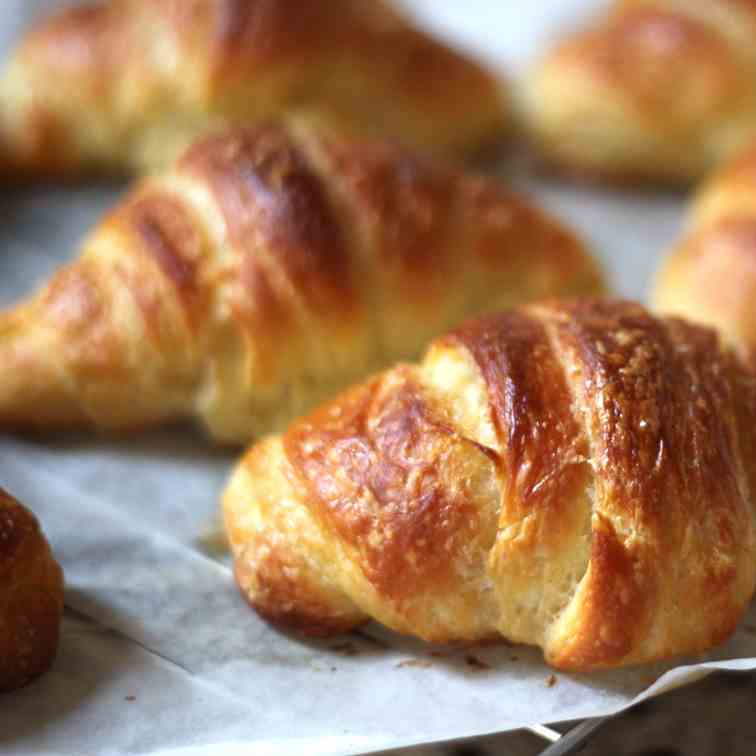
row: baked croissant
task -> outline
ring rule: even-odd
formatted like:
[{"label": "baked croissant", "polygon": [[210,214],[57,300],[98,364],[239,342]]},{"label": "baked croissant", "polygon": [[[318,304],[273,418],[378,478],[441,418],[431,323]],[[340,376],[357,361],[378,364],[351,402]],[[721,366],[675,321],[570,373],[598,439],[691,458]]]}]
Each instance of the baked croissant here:
[{"label": "baked croissant", "polygon": [[251,449],[233,474],[224,498],[225,521],[241,591],[262,615],[306,633],[333,634],[373,618],[395,630],[435,642],[474,641],[496,637],[541,646],[549,663],[564,670],[585,671],[638,663],[708,649],[732,633],[753,595],[756,576],[754,432],[756,428],[756,380],[710,330],[675,319],[658,319],[633,302],[587,300],[542,303],[475,320],[434,341],[421,364],[401,364],[354,388]]},{"label": "baked croissant", "polygon": [[696,197],[689,217],[686,235],[663,263],[657,275],[652,296],[652,305],[659,311],[678,315],[714,326],[756,367],[756,142],[715,173]]},{"label": "baked croissant", "polygon": [[557,45],[533,71],[525,91],[525,106],[534,143],[546,162],[568,172],[611,181],[687,182],[698,178],[756,134],[756,4],[747,0],[618,0],[595,25]]},{"label": "baked croissant", "polygon": [[419,31],[383,0],[111,0],[69,8],[41,22],[19,46],[0,81],[0,172],[9,175],[72,177],[86,172],[115,173],[164,170],[201,133],[225,123],[252,125],[294,110],[305,110],[327,123],[335,122],[363,134],[393,136],[436,153],[470,153],[500,138],[505,121],[502,84],[481,67]]},{"label": "baked croissant", "polygon": [[91,427],[122,431],[190,417],[198,417],[216,440],[238,443],[277,428],[353,381],[394,361],[416,356],[426,341],[470,314],[520,303],[537,297],[602,290],[601,274],[579,241],[561,225],[506,191],[498,182],[434,165],[385,142],[345,138],[301,122],[291,126],[268,125],[255,129],[233,129],[195,143],[169,173],[142,181],[90,236],[78,261],[60,271],[35,298],[0,317],[0,429]]},{"label": "baked croissant", "polygon": [[0,488],[0,693],[23,686],[48,668],[56,655],[63,607],[63,574],[55,559],[34,515]]}]

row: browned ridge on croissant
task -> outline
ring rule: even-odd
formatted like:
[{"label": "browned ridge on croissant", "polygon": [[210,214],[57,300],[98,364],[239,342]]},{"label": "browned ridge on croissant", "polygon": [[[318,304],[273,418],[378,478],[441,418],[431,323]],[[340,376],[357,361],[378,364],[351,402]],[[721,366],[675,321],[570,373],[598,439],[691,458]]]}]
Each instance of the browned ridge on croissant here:
[{"label": "browned ridge on croissant", "polygon": [[63,604],[63,576],[34,515],[0,488],[0,692],[12,690],[24,685],[47,669],[56,655]]},{"label": "browned ridge on croissant", "polygon": [[359,385],[251,449],[233,475],[223,502],[240,588],[260,614],[305,632],[325,634],[346,630],[372,617],[397,631],[432,641],[474,641],[498,636],[543,647],[548,662],[559,668],[581,671],[647,662],[677,654],[701,652],[729,637],[752,598],[756,576],[754,424],[756,417],[756,380],[710,330],[680,320],[655,318],[637,304],[619,301],[577,300],[537,304],[473,321],[433,342],[421,364],[402,364]]},{"label": "browned ridge on croissant", "polygon": [[34,298],[0,316],[0,427],[20,429],[82,427],[128,430],[189,417],[198,418],[218,440],[238,442],[279,427],[348,384],[398,359],[415,358],[424,343],[471,314],[507,307],[537,297],[602,291],[602,276],[579,240],[561,225],[490,180],[437,165],[386,142],[340,136],[306,122],[225,131],[195,143],[169,172],[142,181],[88,238],[78,261],[63,269]]},{"label": "browned ridge on croissant", "polygon": [[19,45],[0,80],[0,170],[6,177],[73,176],[89,172],[116,173],[164,170],[198,135],[228,123],[251,125],[295,111],[304,111],[326,123],[369,135],[393,136],[432,153],[471,154],[501,139],[505,126],[504,86],[482,67],[415,28],[388,3],[375,0],[108,0],[65,9],[40,22]]},{"label": "browned ridge on croissant", "polygon": [[532,139],[544,160],[569,173],[613,181],[659,183],[678,183],[696,180],[756,135],[756,4],[750,0],[615,0],[608,11],[587,29],[568,38],[551,50],[534,70],[525,91],[525,106]]}]

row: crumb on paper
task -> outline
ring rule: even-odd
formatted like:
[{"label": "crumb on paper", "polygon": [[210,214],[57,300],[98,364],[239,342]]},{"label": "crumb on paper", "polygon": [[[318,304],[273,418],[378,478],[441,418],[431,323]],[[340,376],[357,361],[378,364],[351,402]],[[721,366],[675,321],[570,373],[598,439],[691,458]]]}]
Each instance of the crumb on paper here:
[{"label": "crumb on paper", "polygon": [[517,644],[502,636],[494,636],[477,640],[473,645],[477,647],[510,648],[514,648]]},{"label": "crumb on paper", "polygon": [[465,658],[465,662],[470,668],[478,670],[489,670],[491,669],[490,665],[489,665],[477,657],[471,654],[467,654]]},{"label": "crumb on paper", "polygon": [[519,657],[515,655],[510,656],[510,660],[511,662],[515,662],[519,661]]},{"label": "crumb on paper", "polygon": [[129,695],[125,697],[125,700],[129,702],[132,702],[136,700],[136,696],[134,695]]},{"label": "crumb on paper", "polygon": [[432,661],[425,659],[406,659],[397,663],[396,666],[398,668],[411,667],[423,668],[427,668],[432,666]]},{"label": "crumb on paper", "polygon": [[329,650],[348,656],[356,656],[359,652],[359,650],[355,644],[349,641],[345,642],[339,643],[329,647]]},{"label": "crumb on paper", "polygon": [[365,632],[362,630],[358,629],[351,631],[353,635],[374,646],[381,649],[390,649],[391,647],[388,643]]},{"label": "crumb on paper", "polygon": [[337,671],[337,667],[333,666],[331,666],[330,670],[332,673]]},{"label": "crumb on paper", "polygon": [[230,553],[230,546],[224,529],[219,519],[214,521],[205,527],[203,533],[196,539],[196,543],[203,552],[211,557],[220,558],[227,557]]},{"label": "crumb on paper", "polygon": [[557,677],[553,674],[551,674],[547,679],[546,683],[549,688],[551,688],[555,686],[556,685],[558,681]]}]

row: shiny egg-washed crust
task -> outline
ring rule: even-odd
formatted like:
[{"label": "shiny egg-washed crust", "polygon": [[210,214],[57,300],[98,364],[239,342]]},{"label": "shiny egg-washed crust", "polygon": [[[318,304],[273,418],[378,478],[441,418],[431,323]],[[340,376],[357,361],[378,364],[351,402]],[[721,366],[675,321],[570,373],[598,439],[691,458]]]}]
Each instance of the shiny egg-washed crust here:
[{"label": "shiny egg-washed crust", "polygon": [[718,170],[707,182],[694,199],[683,238],[669,254],[657,273],[651,299],[653,307],[663,313],[677,315],[715,327],[756,367],[756,143],[753,143]]},{"label": "shiny egg-washed crust", "polygon": [[34,515],[0,488],[0,693],[21,687],[45,671],[55,658],[63,609],[63,573],[55,559]]},{"label": "shiny egg-washed crust", "polygon": [[79,260],[61,270],[35,297],[0,316],[0,427],[23,430],[83,427],[125,431],[184,418],[198,418],[216,440],[239,443],[275,429],[356,380],[399,359],[416,358],[426,341],[473,314],[504,308],[540,297],[601,292],[602,276],[580,241],[555,221],[504,189],[499,182],[436,165],[387,142],[345,137],[300,121],[295,124],[228,130],[195,143],[169,172],[142,181],[87,239]]},{"label": "shiny egg-washed crust", "polygon": [[418,30],[383,0],[330,0],[326,3],[303,0],[112,0],[68,8],[40,22],[19,45],[0,80],[0,176],[33,178],[40,176],[72,178],[83,173],[126,173],[163,170],[199,135],[228,122],[246,126],[296,111],[359,134],[391,136],[429,152],[459,155],[473,153],[500,139],[505,128],[504,85],[479,66]]},{"label": "shiny egg-washed crust", "polygon": [[305,632],[338,632],[373,617],[396,631],[439,643],[497,638],[542,646],[548,663],[565,670],[590,671],[703,651],[725,640],[734,630],[753,596],[756,577],[756,511],[752,494],[756,380],[710,330],[675,319],[658,319],[633,302],[585,300],[540,303],[472,321],[433,342],[421,364],[402,364],[367,381],[293,424],[283,436],[268,437],[252,448],[234,472],[224,497],[225,520],[241,591],[262,615]]},{"label": "shiny egg-washed crust", "polygon": [[752,0],[619,0],[593,26],[560,43],[533,70],[524,89],[524,108],[533,146],[545,163],[562,171],[611,183],[640,183],[676,184],[694,181],[745,144],[756,131],[756,3]]}]

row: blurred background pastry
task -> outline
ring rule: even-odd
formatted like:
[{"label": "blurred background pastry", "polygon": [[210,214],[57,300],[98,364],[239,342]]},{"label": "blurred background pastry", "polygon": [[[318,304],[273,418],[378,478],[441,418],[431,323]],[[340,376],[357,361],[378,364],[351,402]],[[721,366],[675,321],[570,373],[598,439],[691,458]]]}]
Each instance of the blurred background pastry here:
[{"label": "blurred background pastry", "polygon": [[164,169],[200,134],[229,122],[250,125],[294,111],[305,111],[324,122],[363,134],[391,136],[430,153],[466,156],[501,139],[508,120],[504,84],[483,67],[416,28],[388,2],[351,0],[111,0],[101,3],[84,3],[55,13],[39,22],[18,45],[0,81],[0,171],[8,177],[73,176],[90,173],[120,174]]},{"label": "blurred background pastry", "polygon": [[651,298],[653,306],[661,312],[677,315],[714,326],[744,355],[756,361],[756,141],[724,165],[711,177],[693,200],[683,238],[668,255],[657,274]]},{"label": "blurred background pastry", "polygon": [[756,134],[756,5],[746,0],[618,0],[588,28],[562,41],[533,69],[523,90],[527,125],[535,149],[544,162],[564,172],[601,180],[640,183],[686,183],[698,179]]}]

